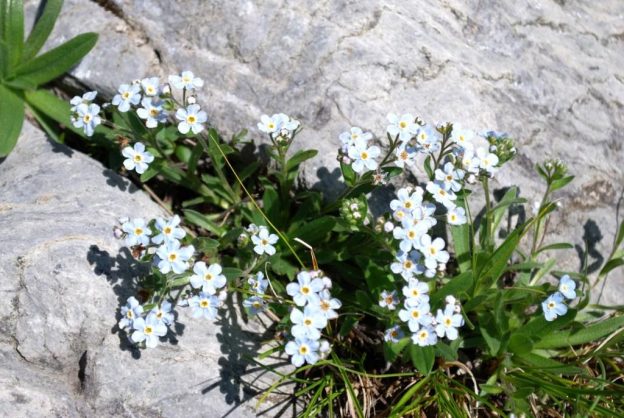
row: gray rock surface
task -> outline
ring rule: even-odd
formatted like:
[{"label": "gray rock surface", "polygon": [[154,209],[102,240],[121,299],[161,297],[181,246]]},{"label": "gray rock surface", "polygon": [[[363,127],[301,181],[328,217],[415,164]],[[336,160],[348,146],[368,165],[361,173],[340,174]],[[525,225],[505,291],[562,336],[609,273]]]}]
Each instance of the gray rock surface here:
[{"label": "gray rock surface", "polygon": [[[93,416],[165,417],[214,416],[247,417],[255,415],[255,394],[274,378],[269,374],[261,374],[249,361],[260,349],[260,339],[267,340],[266,327],[256,322],[244,324],[232,303],[223,318],[216,322],[193,320],[182,307],[178,309],[180,323],[175,328],[177,335],[153,349],[145,351],[132,350],[116,329],[118,306],[136,291],[132,284],[140,270],[127,250],[113,237],[112,228],[119,216],[162,216],[161,209],[133,185],[88,157],[51,141],[27,122],[13,154],[0,163],[0,290],[4,303],[0,304],[0,408],[4,417],[52,416],[75,417]],[[269,402],[261,410],[275,405]],[[271,398],[278,404],[280,397]]]},{"label": "gray rock surface", "polygon": [[[188,0],[183,2],[118,0],[102,1],[68,0],[57,36],[63,37],[83,31],[85,27],[73,23],[87,17],[103,27],[125,28],[118,36],[104,31],[97,51],[73,71],[75,79],[89,86],[103,86],[109,91],[122,82],[151,73],[161,75],[189,68],[206,80],[202,100],[214,124],[229,133],[254,125],[261,114],[284,111],[300,118],[306,127],[296,146],[319,148],[321,156],[306,166],[305,180],[329,191],[335,190],[339,176],[333,156],[339,133],[354,124],[383,135],[387,112],[413,111],[429,121],[452,121],[479,131],[491,129],[506,131],[518,139],[519,157],[498,176],[496,189],[519,183],[522,195],[532,201],[540,198],[543,188],[533,171],[533,165],[547,157],[563,158],[577,177],[572,186],[560,194],[562,207],[549,226],[548,242],[572,241],[579,249],[558,253],[562,268],[579,269],[585,242],[589,243],[589,271],[594,271],[609,253],[616,226],[616,208],[622,196],[624,174],[621,167],[624,120],[624,3],[619,0],[591,1],[542,0],[472,1],[449,0],[441,2],[371,1],[300,2]],[[621,303],[624,275],[621,270],[610,274],[602,303]],[[156,55],[160,65],[145,65]]]}]

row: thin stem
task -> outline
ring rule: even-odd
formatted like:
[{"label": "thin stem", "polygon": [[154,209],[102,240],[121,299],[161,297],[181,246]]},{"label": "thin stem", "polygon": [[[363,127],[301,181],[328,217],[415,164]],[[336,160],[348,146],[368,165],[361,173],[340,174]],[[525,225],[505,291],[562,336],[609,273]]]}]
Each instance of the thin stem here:
[{"label": "thin stem", "polygon": [[[541,226],[541,216],[537,221],[535,227],[532,244],[531,249],[531,259],[534,259],[537,248],[539,234]],[[550,180],[547,184],[547,187],[540,203],[540,209],[542,208],[547,199],[550,192]],[[539,217],[539,211],[538,214]]]}]

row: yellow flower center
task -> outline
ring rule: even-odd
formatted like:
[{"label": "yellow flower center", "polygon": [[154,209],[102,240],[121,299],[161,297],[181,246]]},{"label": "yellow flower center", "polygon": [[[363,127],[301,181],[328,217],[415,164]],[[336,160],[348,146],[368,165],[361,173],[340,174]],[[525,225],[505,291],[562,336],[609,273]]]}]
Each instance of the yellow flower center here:
[{"label": "yellow flower center", "polygon": [[416,310],[412,311],[412,317],[417,319],[418,318],[420,317],[420,312]]},{"label": "yellow flower center", "polygon": [[202,299],[204,300],[201,300],[199,305],[201,306],[199,307],[205,308],[209,307],[210,304],[208,300],[207,299]]},{"label": "yellow flower center", "polygon": [[548,304],[548,308],[551,309],[553,309],[555,307],[555,303],[553,302],[549,302]]},{"label": "yellow flower center", "polygon": [[410,260],[406,260],[404,263],[404,268],[407,269],[411,269],[413,265],[413,264]]},{"label": "yellow flower center", "polygon": [[391,296],[387,296],[385,299],[386,304],[389,305],[393,304],[393,297]]},{"label": "yellow flower center", "polygon": [[408,238],[413,239],[414,239],[416,235],[415,232],[410,230],[407,235],[408,235]]},{"label": "yellow flower center", "polygon": [[409,155],[406,151],[402,151],[400,154],[400,159],[405,160],[407,160],[409,156]]},{"label": "yellow flower center", "polygon": [[398,337],[398,331],[396,330],[392,330],[390,333],[391,336],[394,337]]},{"label": "yellow flower center", "polygon": [[261,242],[262,245],[264,246],[268,245],[268,241],[266,239],[262,239]]},{"label": "yellow flower center", "polygon": [[416,297],[420,295],[418,294],[420,294],[418,289],[412,289],[412,296]]},{"label": "yellow flower center", "polygon": [[309,349],[306,345],[301,345],[299,349],[300,354],[304,355],[308,353]]},{"label": "yellow flower center", "polygon": [[134,232],[136,236],[137,235],[142,235],[143,233],[143,229],[141,228],[136,228]]},{"label": "yellow flower center", "polygon": [[134,159],[135,162],[141,162],[143,158],[142,155],[138,154],[136,154],[133,159]]},{"label": "yellow flower center", "polygon": [[187,123],[192,124],[196,123],[197,119],[196,119],[195,115],[188,115],[187,118]]},{"label": "yellow flower center", "polygon": [[147,93],[150,94],[150,95],[155,94],[155,90],[153,86],[148,86],[146,90]]},{"label": "yellow flower center", "polygon": [[410,201],[406,201],[404,205],[406,209],[410,209],[412,207],[412,203]]},{"label": "yellow flower center", "polygon": [[457,220],[457,216],[455,214],[451,214],[450,218],[452,222],[455,222]]},{"label": "yellow flower center", "polygon": [[205,281],[209,281],[213,280],[213,275],[209,273],[207,273],[206,275],[205,273],[204,279]]},{"label": "yellow flower center", "polygon": [[364,152],[361,152],[361,159],[364,160],[368,159],[369,156],[367,152],[366,151],[362,151]]},{"label": "yellow flower center", "polygon": [[168,235],[171,234],[172,230],[172,228],[168,226],[166,226],[163,231],[164,233],[164,234]]},{"label": "yellow flower center", "polygon": [[157,116],[159,112],[158,111],[156,108],[151,108],[149,114],[153,117]]},{"label": "yellow flower center", "polygon": [[144,329],[144,334],[145,334],[149,335],[153,333],[153,328],[150,326],[146,326]]},{"label": "yellow flower center", "polygon": [[254,301],[252,304],[253,307],[257,309],[261,307],[261,303],[257,301]]},{"label": "yellow flower center", "polygon": [[305,286],[301,287],[301,293],[305,295],[306,294],[310,293],[310,288],[308,286]]},{"label": "yellow flower center", "polygon": [[303,321],[304,325],[309,326],[312,324],[312,320],[308,318],[307,318]]},{"label": "yellow flower center", "polygon": [[134,316],[133,312],[132,310],[128,310],[126,314],[127,317],[129,318],[133,318]]},{"label": "yellow flower center", "polygon": [[91,116],[90,114],[86,114],[85,116],[84,114],[83,120],[85,123],[89,123],[91,120]]},{"label": "yellow flower center", "polygon": [[126,92],[122,93],[122,97],[125,101],[126,100],[130,97],[130,93],[129,92]]},{"label": "yellow flower center", "polygon": [[267,124],[268,129],[270,130],[274,130],[276,126],[273,122],[271,122]]},{"label": "yellow flower center", "polygon": [[320,303],[320,306],[321,310],[326,311],[328,311],[330,309],[330,305],[328,301],[324,300],[323,299]]},{"label": "yellow flower center", "polygon": [[420,340],[424,340],[427,339],[428,336],[428,332],[426,330],[422,330],[419,334],[419,338]]},{"label": "yellow flower center", "polygon": [[177,258],[177,254],[175,253],[170,253],[168,257],[170,261],[174,262]]},{"label": "yellow flower center", "polygon": [[407,122],[403,121],[401,121],[399,122],[399,126],[401,129],[405,129],[407,126]]},{"label": "yellow flower center", "polygon": [[429,251],[431,255],[435,255],[437,253],[437,249],[433,247],[431,247],[430,246]]},{"label": "yellow flower center", "polygon": [[451,318],[447,317],[444,319],[444,323],[447,327],[451,326]]}]

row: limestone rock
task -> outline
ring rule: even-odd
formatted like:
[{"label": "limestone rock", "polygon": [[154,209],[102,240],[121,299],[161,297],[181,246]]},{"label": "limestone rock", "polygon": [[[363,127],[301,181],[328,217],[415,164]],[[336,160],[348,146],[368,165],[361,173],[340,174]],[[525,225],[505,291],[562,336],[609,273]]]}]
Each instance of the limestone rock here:
[{"label": "limestone rock", "polygon": [[[257,322],[244,324],[232,303],[219,323],[193,320],[182,307],[178,309],[179,321],[175,328],[176,336],[148,351],[133,350],[116,329],[118,307],[136,291],[133,284],[141,270],[130,254],[113,235],[112,228],[119,216],[163,216],[161,209],[133,185],[88,157],[61,145],[53,143],[27,122],[13,154],[0,163],[0,230],[0,290],[5,300],[0,306],[0,410],[8,416],[168,416],[220,416],[247,417],[254,415],[255,395],[271,381],[271,374],[250,373],[249,359],[259,352],[261,339],[268,340],[271,332]],[[275,401],[262,408],[275,406]]]}]

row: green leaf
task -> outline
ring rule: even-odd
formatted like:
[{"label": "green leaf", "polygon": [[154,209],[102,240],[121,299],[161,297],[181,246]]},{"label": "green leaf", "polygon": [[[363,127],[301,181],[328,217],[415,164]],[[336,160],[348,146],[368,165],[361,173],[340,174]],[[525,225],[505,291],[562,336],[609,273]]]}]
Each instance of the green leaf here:
[{"label": "green leaf", "polygon": [[427,175],[431,181],[434,177],[434,171],[432,167],[431,159],[431,155],[429,155],[425,158],[423,166]]},{"label": "green leaf", "polygon": [[194,210],[188,209],[183,211],[184,215],[186,221],[192,223],[213,233],[218,236],[220,236],[226,231],[221,227],[220,227],[206,216]]},{"label": "green leaf", "polygon": [[[8,75],[9,67],[9,54],[8,47],[4,41],[0,39],[0,80],[3,80],[6,75]],[[0,4],[2,4],[1,0]]]},{"label": "green leaf", "polygon": [[[459,265],[460,272],[467,272],[471,267],[471,241],[472,243],[470,226],[467,221],[464,225],[450,226],[450,229],[453,240],[453,244],[455,252],[455,257]],[[457,206],[465,209],[465,198],[462,196],[457,199]]]},{"label": "green leaf", "polygon": [[512,353],[517,354],[525,354],[531,352],[533,348],[533,342],[530,336],[525,334],[519,333],[515,333],[510,336],[508,344],[508,348]]},{"label": "green leaf", "polygon": [[471,271],[468,271],[452,278],[443,286],[431,295],[430,304],[434,307],[438,305],[446,296],[451,295],[458,297],[463,293],[467,292],[473,286],[473,275]]},{"label": "green leaf", "polygon": [[24,104],[21,98],[11,90],[1,85],[0,86],[0,157],[7,156],[13,149],[19,137],[22,128],[24,117]]},{"label": "green leaf", "polygon": [[219,247],[219,241],[205,237],[198,237],[193,240],[193,244],[197,250],[198,250],[205,253],[211,250],[215,249]]},{"label": "green leaf", "polygon": [[560,189],[564,187],[571,182],[574,178],[574,176],[567,176],[569,177],[560,178],[562,179],[553,180],[550,186],[550,192]]},{"label": "green leaf", "polygon": [[433,346],[428,346],[422,347],[415,345],[411,345],[409,351],[412,362],[414,366],[420,373],[424,375],[428,375],[431,371],[433,367],[435,360],[435,350]]},{"label": "green leaf", "polygon": [[298,238],[311,245],[314,245],[325,239],[336,224],[336,220],[330,216],[323,216],[325,217],[318,218],[310,222],[305,223],[296,229],[289,231],[288,235],[290,239]]},{"label": "green leaf", "polygon": [[436,355],[438,355],[448,361],[455,361],[458,357],[457,350],[445,343],[440,341],[438,341],[435,346]]},{"label": "green leaf", "polygon": [[27,61],[36,56],[47,40],[55,24],[63,4],[63,0],[47,0],[44,4],[44,9],[40,16],[37,20],[26,42],[22,56],[22,61]]},{"label": "green leaf", "polygon": [[591,342],[595,342],[613,332],[618,330],[624,326],[624,315],[605,319],[579,330],[572,330],[553,332],[546,335],[535,346],[535,348],[544,349],[551,349],[578,345]]},{"label": "green leaf", "polygon": [[349,186],[353,186],[356,180],[357,176],[355,172],[349,164],[345,164],[342,162],[340,162],[341,171],[346,184]]},{"label": "green leaf", "polygon": [[388,342],[384,344],[384,354],[387,361],[392,362],[396,359],[409,344],[411,340],[408,336],[396,343]]},{"label": "green leaf", "polygon": [[554,250],[559,250],[572,249],[575,247],[571,244],[567,243],[553,243],[555,244],[550,244],[543,247],[539,249],[536,253],[537,254],[541,253],[542,252]]},{"label": "green leaf", "polygon": [[229,280],[234,280],[238,278],[243,276],[244,272],[243,270],[237,268],[231,267],[224,267],[222,270],[222,274]]},{"label": "green leaf", "polygon": [[192,155],[192,151],[189,147],[182,145],[177,145],[175,149],[175,154],[180,161],[186,163],[184,164],[188,164],[190,160]]},{"label": "green leaf", "polygon": [[505,214],[510,206],[516,204],[520,204],[526,202],[526,199],[522,199],[518,198],[518,188],[514,186],[508,189],[499,203],[491,210],[493,215],[493,222],[492,231],[496,231]]},{"label": "green leaf", "polygon": [[95,45],[99,36],[94,33],[84,33],[57,47],[33,59],[18,66],[15,71],[15,79],[21,82],[27,83],[33,86],[37,86],[50,81],[65,73],[78,63]]},{"label": "green leaf", "polygon": [[159,174],[160,164],[156,161],[153,162],[155,163],[150,164],[148,168],[145,172],[140,175],[140,181],[144,183],[148,181],[154,177]]},{"label": "green leaf", "polygon": [[553,373],[558,373],[576,375],[585,374],[585,371],[579,367],[569,366],[560,362],[544,357],[534,353],[523,353],[515,356],[524,363],[543,371],[547,371]]},{"label": "green leaf", "polygon": [[616,258],[610,260],[604,265],[599,274],[599,277],[603,277],[607,275],[609,273],[616,268],[621,266],[624,265],[624,258]]},{"label": "green leaf", "polygon": [[474,282],[477,287],[476,291],[487,291],[499,278],[506,268],[509,259],[518,245],[521,235],[521,227],[512,232],[496,251],[492,255],[486,262],[478,274],[478,279]]},{"label": "green leaf", "polygon": [[624,219],[620,224],[616,238],[614,242],[614,249],[617,249],[624,240]]},{"label": "green leaf", "polygon": [[280,201],[279,196],[276,190],[271,186],[266,186],[264,192],[263,197],[263,201],[264,211],[268,218],[279,228],[281,227],[282,221],[286,221],[280,215]]},{"label": "green leaf", "polygon": [[23,51],[24,39],[24,13],[22,0],[2,0],[3,6],[0,15],[2,19],[1,26],[2,34],[1,38],[8,48],[8,65],[9,72],[16,67],[20,60]]},{"label": "green leaf", "polygon": [[318,154],[318,150],[301,150],[296,153],[287,161],[286,166],[286,171],[291,171],[297,168],[300,164],[306,160],[313,158]]}]

